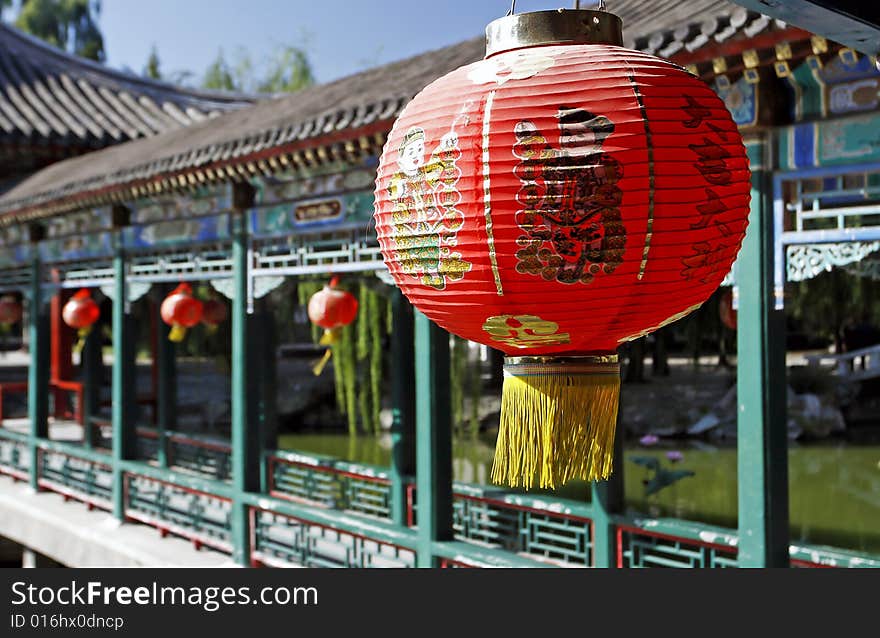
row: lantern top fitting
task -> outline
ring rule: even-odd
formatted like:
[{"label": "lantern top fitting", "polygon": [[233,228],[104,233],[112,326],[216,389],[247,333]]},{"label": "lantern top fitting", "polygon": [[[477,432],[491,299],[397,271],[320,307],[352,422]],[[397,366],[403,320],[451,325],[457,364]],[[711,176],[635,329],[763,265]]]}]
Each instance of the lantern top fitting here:
[{"label": "lantern top fitting", "polygon": [[592,10],[575,8],[521,13],[513,13],[493,21],[486,27],[486,58],[508,51],[527,47],[557,44],[605,44],[623,47],[622,21],[618,16],[604,10]]}]

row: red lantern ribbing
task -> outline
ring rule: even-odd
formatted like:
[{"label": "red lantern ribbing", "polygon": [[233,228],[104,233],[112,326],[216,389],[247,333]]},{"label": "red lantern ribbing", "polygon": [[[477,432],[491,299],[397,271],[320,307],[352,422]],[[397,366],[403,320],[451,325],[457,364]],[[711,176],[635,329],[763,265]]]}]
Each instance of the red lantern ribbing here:
[{"label": "red lantern ribbing", "polygon": [[312,295],[308,302],[307,311],[310,321],[325,329],[319,343],[328,346],[322,359],[312,368],[315,375],[320,375],[332,354],[332,350],[328,347],[338,343],[342,328],[355,320],[357,313],[358,301],[352,294],[346,291],[337,289],[339,278],[335,275],[328,284]]},{"label": "red lantern ribbing", "polygon": [[203,303],[203,312],[202,321],[209,333],[213,333],[217,331],[219,324],[225,321],[228,316],[228,312],[226,304],[222,300],[215,298],[211,298]]},{"label": "red lantern ribbing", "polygon": [[15,324],[21,321],[23,313],[21,304],[14,295],[7,295],[0,296],[0,324],[8,326]]},{"label": "red lantern ribbing", "polygon": [[184,339],[187,329],[194,327],[202,320],[203,312],[203,303],[192,295],[191,286],[187,283],[181,283],[164,299],[160,308],[161,317],[166,324],[170,325],[169,340],[173,342],[180,342]]},{"label": "red lantern ribbing", "polygon": [[62,309],[62,318],[65,324],[78,331],[78,335],[81,339],[88,335],[94,324],[100,317],[100,308],[93,299],[89,290],[84,288],[77,291],[67,302]]},{"label": "red lantern ribbing", "polygon": [[616,348],[693,312],[712,294],[728,271],[744,238],[750,197],[749,164],[738,129],[720,98],[703,82],[667,61],[622,47],[620,19],[604,11],[564,10],[508,16],[489,24],[487,59],[458,69],[429,85],[406,106],[390,133],[377,172],[375,222],[382,253],[396,284],[417,308],[448,332],[502,350],[507,356],[493,480],[511,485],[555,487],[572,478],[596,480],[610,475],[620,378]]}]

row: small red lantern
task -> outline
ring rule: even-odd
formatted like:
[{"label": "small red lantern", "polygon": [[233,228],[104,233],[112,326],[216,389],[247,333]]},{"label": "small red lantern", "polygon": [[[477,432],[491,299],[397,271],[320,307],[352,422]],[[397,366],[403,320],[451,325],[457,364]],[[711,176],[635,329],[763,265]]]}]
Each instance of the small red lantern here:
[{"label": "small red lantern", "polygon": [[719,302],[719,317],[722,323],[728,328],[735,331],[737,328],[737,312],[733,307],[733,299],[732,288],[727,288],[721,295]]},{"label": "small red lantern", "polygon": [[20,322],[22,318],[22,306],[15,296],[6,294],[0,297],[0,324],[9,326]]},{"label": "small red lantern", "polygon": [[720,98],[703,81],[667,61],[622,47],[621,19],[604,10],[561,10],[510,15],[487,27],[487,57],[434,81],[406,106],[389,135],[379,164],[375,195],[375,223],[382,254],[397,285],[418,310],[452,334],[502,350],[507,356],[493,480],[511,485],[554,487],[571,479],[600,480],[610,475],[620,380],[617,347],[688,315],[710,296],[730,269],[746,230],[751,185],[748,160],[738,128]]},{"label": "small red lantern", "polygon": [[[319,343],[323,345],[331,346],[339,341],[341,328],[351,323],[357,315],[358,301],[352,294],[346,291],[336,289],[339,280],[338,276],[334,276],[331,281],[309,299],[307,310],[309,318],[315,324],[326,329]],[[314,366],[313,370],[316,376],[321,373],[333,352],[328,348],[321,360]]]},{"label": "small red lantern", "polygon": [[203,310],[202,323],[206,326],[208,333],[215,333],[220,323],[224,322],[228,316],[227,306],[224,302],[216,298],[211,298],[203,303]]},{"label": "small red lantern", "polygon": [[100,310],[98,304],[92,299],[90,291],[84,288],[77,291],[68,301],[62,309],[62,318],[65,323],[78,331],[78,336],[82,339],[89,334],[93,325],[100,316]]},{"label": "small red lantern", "polygon": [[164,299],[160,308],[160,313],[164,322],[172,327],[169,334],[169,340],[173,342],[181,342],[185,336],[186,330],[195,326],[202,320],[203,312],[203,303],[192,295],[192,290],[190,285],[186,283],[181,283]]}]

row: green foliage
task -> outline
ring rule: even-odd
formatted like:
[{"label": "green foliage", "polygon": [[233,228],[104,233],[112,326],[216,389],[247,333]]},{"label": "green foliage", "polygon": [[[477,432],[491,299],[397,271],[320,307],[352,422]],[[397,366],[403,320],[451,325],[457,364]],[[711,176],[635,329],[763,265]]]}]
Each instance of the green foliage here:
[{"label": "green foliage", "polygon": [[[479,430],[479,403],[482,392],[480,362],[471,360],[471,349],[468,341],[452,335],[450,358],[450,397],[453,427],[459,432],[466,432],[475,435]],[[469,409],[465,412],[466,402]]]},{"label": "green foliage", "polygon": [[832,341],[840,348],[843,328],[847,322],[863,319],[876,325],[880,320],[880,306],[877,302],[877,282],[870,279],[851,275],[841,268],[834,268],[829,272],[824,272],[809,280],[787,284],[786,311],[792,323],[804,333]]},{"label": "green foliage", "polygon": [[[15,22],[16,26],[26,32],[64,50],[86,58],[103,62],[105,57],[103,37],[98,26],[98,20],[100,13],[100,2],[96,0],[22,0],[20,10]],[[10,7],[12,3],[5,0],[0,4],[0,8]]]},{"label": "green foliage", "polygon": [[815,366],[792,366],[787,369],[788,383],[795,394],[814,394],[826,397],[834,397],[836,389],[839,384],[831,369]]},{"label": "green foliage", "polygon": [[143,71],[143,75],[152,79],[162,79],[162,74],[160,68],[160,61],[155,43],[151,49],[151,51]]},{"label": "green foliage", "polygon": [[263,93],[295,92],[314,84],[314,75],[309,61],[306,52],[299,48],[292,46],[286,46],[276,49],[270,58],[266,73],[262,80],[257,84],[257,91]]},{"label": "green foliage", "polygon": [[[353,323],[341,329],[340,338],[332,347],[335,394],[339,411],[347,416],[349,433],[358,433],[358,423],[362,431],[369,433],[378,433],[381,427],[379,418],[382,404],[383,374],[385,367],[385,352],[384,343],[389,332],[389,326],[386,322],[390,305],[387,298],[367,281],[342,283],[339,288],[348,290],[358,298],[358,315]],[[297,284],[299,305],[304,308],[313,294],[323,287],[324,282],[302,281]],[[323,330],[313,325],[312,338],[315,343],[320,340]]]},{"label": "green foliage", "polygon": [[238,49],[231,60],[227,60],[222,48],[218,51],[217,58],[208,66],[202,81],[203,88],[251,93],[255,92],[266,93],[294,92],[313,84],[314,77],[307,53],[303,49],[292,46],[283,46],[275,49],[262,65],[255,65],[249,53],[243,49]]},{"label": "green foliage", "polygon": [[207,67],[202,83],[202,87],[208,89],[234,91],[241,91],[242,89],[239,83],[239,79],[235,77],[233,69],[226,60],[222,48],[218,52],[217,56],[213,62]]}]

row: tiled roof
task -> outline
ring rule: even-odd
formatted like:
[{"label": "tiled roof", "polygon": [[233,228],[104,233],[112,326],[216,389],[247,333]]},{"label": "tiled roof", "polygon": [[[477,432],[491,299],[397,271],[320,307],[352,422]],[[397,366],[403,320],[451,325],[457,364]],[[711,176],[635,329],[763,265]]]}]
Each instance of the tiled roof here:
[{"label": "tiled roof", "polygon": [[11,144],[47,144],[87,149],[101,147],[175,130],[218,114],[250,104],[253,100],[248,97],[187,89],[113,70],[100,64],[71,55],[4,24],[0,24],[0,142]]},{"label": "tiled roof", "polygon": [[[433,52],[379,67],[284,97],[263,102],[174,132],[128,143],[48,166],[0,197],[0,223],[13,223],[40,216],[50,215],[115,198],[132,197],[139,189],[177,187],[254,171],[268,159],[284,158],[294,149],[329,144],[387,132],[392,121],[411,98],[433,80],[454,69],[484,57],[484,39],[480,37]],[[724,39],[746,28],[751,33],[769,27],[772,21],[720,0],[617,0],[611,8],[623,19],[626,45],[669,57],[680,47],[699,47],[701,42]]]}]

